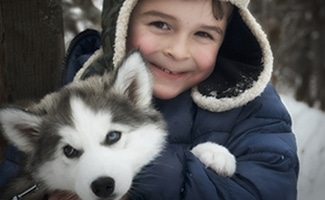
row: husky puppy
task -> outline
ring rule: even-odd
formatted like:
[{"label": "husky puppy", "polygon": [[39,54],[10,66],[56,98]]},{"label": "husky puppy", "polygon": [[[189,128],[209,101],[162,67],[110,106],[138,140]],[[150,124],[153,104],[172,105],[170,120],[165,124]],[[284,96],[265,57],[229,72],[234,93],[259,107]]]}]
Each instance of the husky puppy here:
[{"label": "husky puppy", "polygon": [[27,157],[23,174],[0,193],[0,199],[6,200],[11,199],[43,199],[46,192],[56,190],[64,190],[74,192],[85,200],[107,200],[120,199],[130,188],[134,177],[141,169],[159,155],[165,144],[166,133],[165,124],[161,115],[151,106],[152,94],[151,77],[139,52],[131,52],[114,73],[91,77],[83,81],[76,81],[64,87],[59,91],[44,98],[40,103],[24,109],[15,106],[1,107],[0,112],[0,120],[2,131],[7,139],[25,153]]}]

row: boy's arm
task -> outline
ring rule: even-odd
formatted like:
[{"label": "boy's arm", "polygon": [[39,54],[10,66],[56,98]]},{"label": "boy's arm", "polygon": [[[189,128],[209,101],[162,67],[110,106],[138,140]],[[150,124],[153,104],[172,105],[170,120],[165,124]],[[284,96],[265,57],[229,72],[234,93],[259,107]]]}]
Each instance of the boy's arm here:
[{"label": "boy's arm", "polygon": [[17,148],[10,144],[9,144],[6,149],[4,156],[4,158],[0,164],[0,189],[6,186],[10,180],[11,180],[18,175],[21,171],[21,167],[20,167],[24,154],[17,149]]},{"label": "boy's arm", "polygon": [[[297,164],[297,159],[293,152],[288,151],[283,154],[268,152],[266,148],[260,149],[262,151],[247,153],[237,157],[237,170],[235,175],[230,178],[224,177],[207,168],[188,150],[180,146],[171,144],[166,149],[163,155],[151,165],[144,169],[144,173],[139,175],[135,182],[132,194],[130,199],[151,199],[162,200],[166,199],[173,200],[178,200],[183,199],[190,200],[205,199],[203,200],[232,199],[236,199],[240,200],[247,199],[251,200],[256,199],[283,199],[296,200]],[[292,137],[288,135],[280,138],[278,140],[287,139],[284,137]],[[242,151],[251,151],[247,149]]]},{"label": "boy's arm", "polygon": [[[189,145],[173,144],[169,144],[162,156],[144,170],[143,174],[140,174],[134,189],[134,199],[139,199],[138,197],[145,199],[180,199],[193,200],[202,199],[206,200],[229,199],[247,199],[251,200],[256,199],[280,199],[295,200],[297,193],[297,179],[299,166],[294,135],[291,131],[291,124],[290,117],[272,89],[268,88],[267,94],[262,95],[253,103],[249,104],[243,108],[236,124],[233,128],[228,141],[225,145],[236,158],[237,163],[237,167],[235,175],[229,178],[217,174],[213,171],[207,168],[191,153]],[[208,134],[221,134],[217,132]]]}]

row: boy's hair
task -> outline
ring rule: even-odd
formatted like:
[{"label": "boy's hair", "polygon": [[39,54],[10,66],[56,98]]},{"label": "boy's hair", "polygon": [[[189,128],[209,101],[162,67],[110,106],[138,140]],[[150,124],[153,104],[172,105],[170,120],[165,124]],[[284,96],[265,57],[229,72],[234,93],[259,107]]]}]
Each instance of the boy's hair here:
[{"label": "boy's hair", "polygon": [[224,16],[226,16],[228,21],[230,20],[233,8],[233,5],[231,3],[227,2],[222,2],[219,0],[211,0],[212,5],[212,9],[214,17],[218,20],[222,20]]}]

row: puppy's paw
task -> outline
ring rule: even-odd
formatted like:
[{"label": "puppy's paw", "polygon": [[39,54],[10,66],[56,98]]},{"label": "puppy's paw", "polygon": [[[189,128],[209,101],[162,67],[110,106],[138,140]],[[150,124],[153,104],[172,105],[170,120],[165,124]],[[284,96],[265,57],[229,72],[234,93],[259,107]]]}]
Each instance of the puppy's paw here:
[{"label": "puppy's paw", "polygon": [[219,174],[228,177],[232,176],[235,172],[236,168],[236,160],[234,156],[228,151],[228,149],[223,146],[210,142],[205,142],[194,147],[191,151],[207,168],[210,168]]}]

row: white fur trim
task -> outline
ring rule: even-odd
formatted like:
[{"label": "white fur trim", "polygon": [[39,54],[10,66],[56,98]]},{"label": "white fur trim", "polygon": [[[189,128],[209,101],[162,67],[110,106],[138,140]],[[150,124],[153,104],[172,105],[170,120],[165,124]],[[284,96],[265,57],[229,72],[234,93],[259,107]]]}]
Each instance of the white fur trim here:
[{"label": "white fur trim", "polygon": [[87,68],[88,68],[90,64],[96,60],[102,55],[103,55],[103,51],[102,48],[101,48],[96,51],[95,52],[84,64],[79,70],[76,74],[73,81],[81,80],[80,79],[86,69]]},{"label": "white fur trim", "polygon": [[215,97],[210,97],[204,96],[198,91],[197,87],[192,89],[192,94],[193,100],[202,108],[214,112],[220,112],[244,105],[250,101],[251,101],[261,94],[270,80],[272,74],[273,64],[273,55],[266,35],[263,31],[261,27],[256,21],[255,19],[247,8],[238,10],[242,18],[247,25],[255,36],[259,43],[261,47],[263,56],[264,66],[263,70],[257,80],[250,89],[244,90],[246,91],[236,97],[215,99]]},{"label": "white fur trim", "polygon": [[139,0],[125,0],[120,10],[119,15],[117,21],[115,40],[114,52],[113,63],[114,66],[118,66],[121,61],[125,55],[126,53],[126,41],[129,19],[133,9],[138,1]]},{"label": "white fur trim", "polygon": [[251,0],[219,0],[222,1],[229,2],[234,5],[237,6],[237,7],[242,9],[247,8],[250,1]]},{"label": "white fur trim", "polygon": [[[129,21],[129,19],[133,9],[138,1],[139,0],[125,0],[119,12],[116,29],[115,37],[113,61],[113,66],[115,67],[119,65],[119,64],[123,59],[126,54],[126,40]],[[101,47],[99,50],[94,53],[77,73],[74,79],[74,81],[80,79],[85,70],[91,63],[97,59],[102,55],[103,55],[103,51]]]}]

